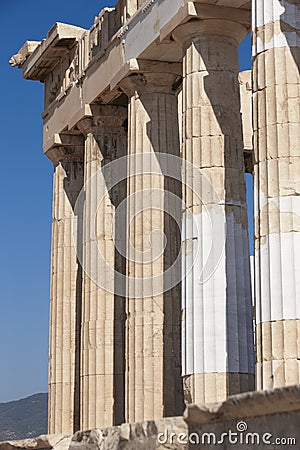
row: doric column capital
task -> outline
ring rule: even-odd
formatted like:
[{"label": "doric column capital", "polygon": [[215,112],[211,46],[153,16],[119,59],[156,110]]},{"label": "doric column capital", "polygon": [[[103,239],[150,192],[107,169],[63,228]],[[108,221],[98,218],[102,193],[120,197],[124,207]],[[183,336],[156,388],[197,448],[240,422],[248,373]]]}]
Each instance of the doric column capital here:
[{"label": "doric column capital", "polygon": [[130,75],[118,83],[120,88],[128,97],[132,97],[135,94],[148,94],[158,93],[175,94],[177,90],[178,85],[181,81],[182,77],[182,68],[181,64],[175,63],[163,63],[155,61],[142,62],[144,63],[140,63],[140,70],[132,73]]},{"label": "doric column capital", "polygon": [[172,36],[174,40],[184,47],[188,47],[194,39],[203,37],[214,40],[222,39],[222,40],[226,39],[237,45],[245,38],[249,31],[248,27],[244,24],[232,20],[228,17],[223,19],[215,18],[200,19],[180,25],[173,31]]},{"label": "doric column capital", "polygon": [[125,94],[129,97],[131,97],[136,94],[145,94],[158,93],[175,94],[177,85],[176,82],[179,77],[173,74],[169,74],[163,73],[159,74],[155,73],[149,73],[145,74],[141,73],[133,74],[125,79],[120,83],[120,87]]},{"label": "doric column capital", "polygon": [[79,161],[77,162],[83,161],[84,157],[84,137],[80,134],[55,134],[53,138],[53,143],[51,147],[45,152],[46,156],[52,161],[55,167],[59,162],[66,162]]},{"label": "doric column capital", "polygon": [[123,127],[125,126],[125,122],[127,118],[127,108],[122,106],[112,105],[102,105],[93,105],[91,108],[92,114],[90,117],[86,117],[80,120],[76,125],[77,127],[84,136],[87,136],[89,133],[98,134],[102,132],[102,130],[113,129]]}]

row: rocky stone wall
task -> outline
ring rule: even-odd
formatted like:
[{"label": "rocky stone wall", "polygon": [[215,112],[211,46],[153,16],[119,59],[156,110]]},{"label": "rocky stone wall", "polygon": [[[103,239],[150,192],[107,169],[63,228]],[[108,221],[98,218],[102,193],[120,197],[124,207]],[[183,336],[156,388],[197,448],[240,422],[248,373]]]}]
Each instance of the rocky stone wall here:
[{"label": "rocky stone wall", "polygon": [[167,418],[134,424],[124,424],[116,427],[76,432],[73,436],[51,435],[20,441],[0,442],[0,450],[153,450],[213,449],[217,448],[224,449],[278,449],[282,447],[290,449],[300,447],[300,385],[291,387],[266,391],[246,393],[230,397],[226,402],[208,405],[191,405],[187,408],[183,417]]}]

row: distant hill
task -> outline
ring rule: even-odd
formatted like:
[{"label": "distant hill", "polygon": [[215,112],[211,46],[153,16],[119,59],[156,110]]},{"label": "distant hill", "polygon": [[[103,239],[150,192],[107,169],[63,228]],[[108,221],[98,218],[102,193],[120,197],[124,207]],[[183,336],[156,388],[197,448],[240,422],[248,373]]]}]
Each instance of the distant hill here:
[{"label": "distant hill", "polygon": [[8,402],[9,403],[0,403],[0,441],[11,440],[15,440],[34,437],[47,433],[47,393],[39,393],[20,400]]}]

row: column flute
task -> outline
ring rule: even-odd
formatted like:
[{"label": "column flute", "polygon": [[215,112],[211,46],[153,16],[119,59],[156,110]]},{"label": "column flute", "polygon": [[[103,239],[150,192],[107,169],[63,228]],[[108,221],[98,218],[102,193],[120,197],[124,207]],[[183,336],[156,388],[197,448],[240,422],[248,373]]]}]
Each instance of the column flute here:
[{"label": "column flute", "polygon": [[[84,165],[83,139],[81,145],[72,145],[72,136],[69,145],[65,147],[55,147],[47,152],[54,164],[53,210],[52,215],[52,246],[51,271],[50,322],[49,379],[49,422],[48,429],[50,434],[70,434],[79,429],[80,425],[79,412],[79,382],[80,348],[81,305],[82,293],[82,269],[76,253],[73,237],[72,229],[74,217],[74,209],[78,195],[83,186]],[[83,217],[77,217],[79,223]]]},{"label": "column flute", "polygon": [[256,310],[257,378],[258,389],[268,389],[300,383],[300,302],[300,176],[300,106],[299,99],[300,93],[299,82],[300,46],[299,31],[300,4],[292,0],[252,0],[253,20],[253,84],[254,140],[255,162],[254,166],[255,204],[255,264]]},{"label": "column flute", "polygon": [[[189,185],[183,192],[185,207],[183,230],[183,238],[186,250],[183,264],[186,268],[183,290],[183,371],[186,402],[208,403],[225,400],[229,395],[254,389],[254,358],[250,270],[241,119],[238,76],[238,44],[247,35],[247,26],[234,20],[225,8],[221,19],[214,16],[215,8],[211,6],[211,18],[206,18],[179,26],[173,33],[173,38],[183,46],[183,174]],[[194,260],[188,269],[189,258]]]}]

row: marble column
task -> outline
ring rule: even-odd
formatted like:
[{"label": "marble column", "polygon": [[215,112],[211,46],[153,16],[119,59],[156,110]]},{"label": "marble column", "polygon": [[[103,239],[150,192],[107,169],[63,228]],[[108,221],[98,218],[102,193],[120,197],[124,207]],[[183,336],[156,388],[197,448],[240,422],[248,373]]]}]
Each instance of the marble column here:
[{"label": "marble column", "polygon": [[255,201],[255,268],[256,302],[257,386],[260,389],[270,389],[300,383],[300,212],[300,90],[299,86],[300,40],[299,21],[300,17],[299,2],[292,0],[252,0],[253,20],[253,88],[255,164],[254,169]]},{"label": "marble column", "polygon": [[[124,380],[125,356],[125,298],[114,292],[113,278],[108,281],[109,271],[105,265],[122,273],[123,258],[115,249],[115,239],[126,230],[121,230],[113,223],[115,210],[126,195],[126,180],[111,189],[114,183],[112,169],[103,176],[98,175],[103,167],[126,154],[127,144],[126,122],[127,116],[127,107],[104,105],[93,108],[93,117],[83,120],[78,126],[85,136],[85,158],[84,175],[85,191],[83,227],[83,261],[84,275],[82,308],[81,359],[81,429],[87,429],[112,426],[124,422],[125,406]],[[99,251],[103,258],[102,264],[98,258]]]},{"label": "marble column", "polygon": [[183,227],[183,238],[185,249],[183,268],[185,279],[182,290],[183,306],[183,373],[186,403],[207,403],[223,401],[230,395],[254,389],[254,357],[250,269],[242,135],[238,74],[238,44],[247,33],[246,27],[225,17],[221,20],[211,19],[191,22],[177,28],[173,34],[174,39],[183,46],[183,193],[185,208]]},{"label": "marble column", "polygon": [[[128,200],[127,204],[129,229],[128,261],[127,265],[128,285],[126,339],[126,422],[136,422],[169,416],[181,415],[183,411],[183,395],[181,378],[180,331],[180,285],[175,283],[172,288],[165,288],[164,273],[175,261],[180,245],[180,231],[175,218],[166,213],[169,199],[167,191],[180,197],[180,183],[165,176],[163,168],[159,170],[161,153],[179,156],[178,112],[175,85],[180,69],[174,74],[171,64],[152,63],[148,72],[134,74],[122,82],[121,86],[129,98],[128,154],[131,159],[128,164]],[[180,207],[176,215],[180,223]],[[176,277],[180,283],[180,267]],[[153,68],[154,73],[149,71]],[[178,172],[180,177],[180,166]]]},{"label": "marble column", "polygon": [[48,430],[50,434],[70,434],[79,429],[79,378],[80,324],[80,316],[82,285],[82,272],[73,242],[72,227],[74,208],[78,195],[83,186],[83,144],[78,146],[58,147],[51,150],[51,158],[54,164],[54,180],[52,232],[51,285],[50,312],[50,344],[49,367],[49,420]]}]

